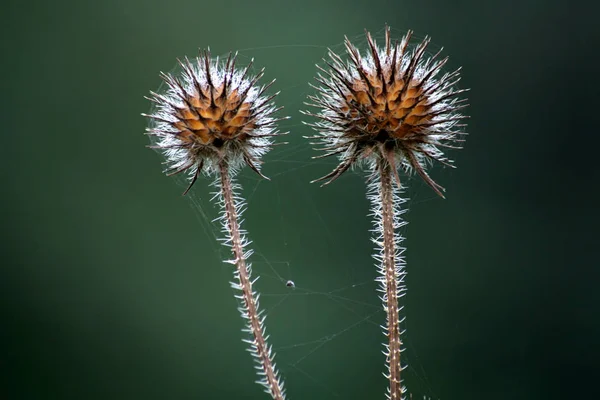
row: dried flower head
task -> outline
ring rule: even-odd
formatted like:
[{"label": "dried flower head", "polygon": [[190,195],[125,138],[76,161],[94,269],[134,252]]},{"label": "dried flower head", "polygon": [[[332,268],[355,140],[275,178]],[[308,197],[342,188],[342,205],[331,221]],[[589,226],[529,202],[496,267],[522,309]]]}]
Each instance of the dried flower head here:
[{"label": "dried flower head", "polygon": [[321,71],[316,79],[321,86],[313,86],[320,93],[316,96],[309,96],[311,101],[308,105],[320,108],[317,113],[304,112],[321,120],[310,125],[320,134],[312,138],[319,139],[325,153],[317,158],[339,155],[340,163],[333,171],[316,181],[329,179],[325,184],[331,183],[358,161],[384,159],[391,165],[398,186],[400,182],[395,165],[401,166],[407,173],[414,169],[435,192],[442,196],[443,188],[431,179],[426,171],[427,162],[436,160],[448,166],[453,166],[451,161],[446,158],[440,148],[461,148],[451,143],[463,141],[458,137],[464,134],[460,120],[467,117],[457,112],[468,105],[458,95],[466,90],[454,89],[460,78],[460,68],[436,78],[449,58],[437,59],[441,51],[426,58],[425,53],[430,40],[428,36],[411,50],[409,44],[413,31],[409,31],[400,41],[392,44],[389,27],[385,29],[385,48],[378,48],[370,33],[366,32],[369,50],[364,57],[346,37],[345,46],[349,61],[345,61],[329,49],[329,60],[324,60],[329,69],[317,66]]},{"label": "dried flower head", "polygon": [[260,171],[261,158],[273,145],[271,138],[280,134],[275,125],[278,120],[271,116],[280,109],[273,105],[272,100],[277,94],[270,96],[262,96],[274,81],[262,87],[257,87],[257,82],[263,75],[263,69],[254,78],[249,75],[252,62],[242,71],[236,71],[235,64],[237,55],[229,54],[226,61],[212,60],[209,51],[204,51],[193,62],[187,59],[179,62],[181,74],[177,76],[161,73],[167,89],[161,94],[152,92],[150,98],[156,105],[151,114],[145,115],[152,121],[146,133],[156,139],[156,144],[150,147],[162,150],[170,167],[168,175],[188,172],[190,183],[184,194],[188,192],[201,173],[217,176],[213,185],[218,188],[215,197],[222,213],[220,220],[225,238],[222,243],[231,248],[233,258],[225,262],[235,265],[234,281],[230,285],[240,293],[234,296],[240,301],[239,310],[245,322],[244,331],[250,336],[244,339],[255,361],[259,377],[258,381],[273,400],[285,400],[285,392],[282,381],[274,363],[274,355],[267,341],[268,337],[265,332],[265,318],[259,307],[258,294],[253,286],[257,278],[252,278],[252,268],[247,259],[253,252],[247,249],[249,243],[241,226],[240,217],[245,206],[243,198],[235,192],[242,188],[234,180],[235,174],[244,163],[264,178]]},{"label": "dried flower head", "polygon": [[268,96],[263,95],[274,81],[261,87],[256,85],[264,73],[264,68],[255,76],[249,76],[253,61],[243,70],[238,71],[235,67],[237,55],[229,54],[226,60],[212,59],[208,49],[191,62],[186,56],[184,61],[178,60],[181,71],[180,77],[160,72],[166,86],[164,93],[150,92],[152,96],[147,98],[156,104],[151,114],[141,114],[151,119],[150,125],[145,132],[156,139],[152,147],[162,150],[170,167],[165,171],[169,176],[188,171],[190,183],[184,194],[188,192],[201,172],[208,174],[218,174],[220,161],[226,160],[230,169],[234,171],[246,164],[264,178],[260,171],[261,158],[273,145],[270,138],[279,135],[275,123],[280,120],[272,117],[279,109],[271,102],[278,93]]},{"label": "dried flower head", "polygon": [[405,400],[406,388],[402,381],[403,361],[402,323],[400,298],[406,293],[404,249],[401,244],[404,239],[397,230],[406,223],[400,217],[407,210],[400,207],[407,201],[401,197],[402,189],[397,167],[402,167],[406,172],[415,171],[441,196],[444,189],[430,178],[426,171],[427,163],[435,160],[452,167],[451,161],[445,158],[440,148],[456,148],[453,142],[461,142],[462,128],[461,119],[467,118],[458,111],[467,106],[464,99],[459,99],[458,95],[465,91],[454,88],[460,79],[459,70],[438,76],[449,58],[437,59],[441,51],[429,56],[424,55],[431,39],[426,38],[414,47],[410,47],[411,31],[392,45],[389,26],[385,28],[385,47],[379,48],[367,31],[368,52],[364,56],[346,37],[345,46],[348,57],[346,61],[329,49],[329,60],[323,60],[329,68],[318,67],[322,73],[318,73],[318,95],[309,97],[312,102],[308,105],[318,108],[316,113],[305,113],[318,118],[318,122],[310,124],[318,133],[316,138],[325,153],[317,158],[339,155],[340,163],[333,171],[316,181],[328,179],[327,184],[333,181],[356,163],[366,162],[371,172],[368,194],[374,219],[374,236],[380,296],[386,316],[386,324],[382,325],[386,339],[384,350],[387,370],[385,374],[389,382],[386,397],[391,400]]}]

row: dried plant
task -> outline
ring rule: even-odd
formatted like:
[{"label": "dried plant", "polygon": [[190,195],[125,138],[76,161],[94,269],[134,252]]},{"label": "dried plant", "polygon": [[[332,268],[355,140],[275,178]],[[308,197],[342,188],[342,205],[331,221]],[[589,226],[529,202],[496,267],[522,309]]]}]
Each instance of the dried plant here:
[{"label": "dried plant", "polygon": [[317,112],[304,113],[317,118],[318,122],[308,123],[319,133],[312,137],[325,153],[315,158],[338,155],[340,163],[334,170],[316,181],[326,180],[326,186],[356,164],[365,164],[370,172],[368,191],[375,223],[373,240],[379,250],[374,256],[378,263],[380,290],[387,321],[384,331],[387,341],[385,348],[387,375],[389,382],[387,397],[394,400],[403,399],[406,390],[401,379],[402,365],[401,360],[402,338],[399,298],[406,294],[404,250],[398,229],[405,224],[400,215],[407,210],[400,207],[406,200],[401,197],[402,189],[398,166],[408,173],[415,171],[441,197],[444,189],[432,179],[425,169],[434,160],[453,168],[452,162],[443,155],[442,148],[460,148],[464,126],[460,121],[467,117],[458,112],[468,105],[458,96],[467,90],[455,89],[460,79],[460,69],[440,75],[449,57],[438,58],[441,51],[429,56],[425,55],[430,39],[426,38],[415,46],[410,46],[411,32],[392,44],[389,27],[385,28],[385,47],[379,48],[367,31],[368,52],[364,55],[346,38],[345,43],[347,60],[330,50],[324,67],[318,66],[320,70],[316,79],[319,85],[313,86],[319,93],[315,96],[309,96],[310,101],[307,105],[317,108]]},{"label": "dried plant", "polygon": [[263,70],[251,77],[252,62],[243,70],[236,70],[236,55],[229,54],[226,60],[212,59],[209,52],[205,51],[192,61],[186,59],[178,62],[182,72],[178,75],[160,73],[167,87],[163,94],[151,92],[149,99],[155,104],[152,114],[142,114],[150,119],[150,126],[145,132],[154,139],[152,147],[160,150],[164,155],[170,167],[166,172],[168,176],[187,172],[190,182],[184,194],[189,191],[201,173],[216,178],[213,184],[217,189],[216,195],[222,213],[221,220],[225,238],[224,243],[232,249],[233,259],[225,261],[236,266],[232,287],[241,293],[235,297],[240,301],[239,310],[246,324],[244,331],[249,334],[249,338],[244,340],[256,362],[256,368],[260,377],[259,382],[274,400],[283,400],[285,396],[283,385],[273,360],[274,356],[267,342],[264,323],[265,318],[259,309],[258,295],[252,287],[257,278],[251,278],[251,266],[247,261],[253,251],[247,249],[246,233],[240,226],[239,218],[245,205],[244,199],[237,194],[241,188],[234,181],[234,176],[245,164],[265,179],[260,171],[261,157],[274,145],[271,139],[281,134],[276,127],[277,119],[273,116],[279,109],[271,102],[278,93],[268,96],[264,95],[273,82],[258,87],[258,81],[263,75]]}]

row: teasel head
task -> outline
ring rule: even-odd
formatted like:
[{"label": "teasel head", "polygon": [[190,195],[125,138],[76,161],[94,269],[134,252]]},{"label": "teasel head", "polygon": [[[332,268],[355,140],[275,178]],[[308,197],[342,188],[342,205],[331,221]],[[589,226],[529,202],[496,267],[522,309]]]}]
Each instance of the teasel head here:
[{"label": "teasel head", "polygon": [[154,138],[151,148],[159,149],[165,156],[168,167],[165,172],[168,176],[187,172],[190,183],[183,195],[190,190],[200,174],[215,175],[219,173],[219,164],[225,160],[231,173],[246,164],[262,177],[267,179],[260,170],[262,156],[273,146],[272,138],[281,134],[276,127],[275,123],[285,118],[273,117],[282,107],[276,107],[272,101],[278,94],[264,95],[274,81],[259,87],[258,82],[264,74],[264,68],[252,77],[251,71],[253,60],[242,70],[236,69],[237,54],[230,53],[226,59],[211,59],[210,50],[205,50],[192,60],[177,60],[181,71],[178,75],[161,73],[165,89],[162,93],[150,92],[151,96],[146,98],[155,104],[150,114],[141,114],[151,119],[146,134]]},{"label": "teasel head", "polygon": [[214,175],[215,198],[221,211],[220,220],[225,237],[222,243],[230,248],[233,257],[225,262],[235,265],[234,280],[231,285],[238,293],[234,296],[240,301],[239,310],[245,322],[244,332],[250,336],[243,339],[249,346],[259,377],[257,381],[274,400],[285,400],[284,384],[274,362],[274,356],[265,331],[265,316],[260,310],[258,293],[253,286],[257,278],[252,278],[252,269],[248,259],[253,251],[246,249],[250,243],[239,219],[245,207],[243,197],[237,193],[242,188],[235,180],[235,175],[240,168],[247,165],[265,179],[260,170],[261,158],[274,144],[271,138],[280,135],[275,124],[283,118],[275,118],[274,114],[281,109],[276,107],[272,100],[278,93],[269,96],[264,94],[274,81],[259,87],[258,82],[264,73],[264,69],[251,76],[252,62],[240,71],[236,69],[236,55],[231,54],[224,60],[212,59],[208,49],[193,60],[186,58],[179,62],[180,74],[161,74],[166,89],[160,93],[151,92],[149,99],[155,104],[151,114],[142,114],[150,119],[150,126],[145,132],[155,140],[151,147],[161,150],[169,167],[165,172],[169,175],[187,173],[190,180],[185,195],[194,184],[200,174]]},{"label": "teasel head", "polygon": [[318,133],[312,137],[324,152],[319,158],[338,155],[340,162],[334,170],[316,181],[326,180],[325,185],[335,180],[355,164],[366,163],[370,172],[367,196],[372,204],[371,213],[374,219],[373,240],[375,245],[380,297],[386,315],[384,352],[386,359],[386,376],[389,382],[386,395],[389,400],[405,400],[406,388],[403,383],[403,329],[402,306],[399,299],[406,293],[406,263],[404,257],[403,237],[398,230],[405,224],[401,216],[406,210],[398,168],[407,172],[416,171],[434,191],[442,197],[444,189],[429,176],[425,168],[435,160],[451,167],[453,163],[445,157],[442,148],[459,148],[464,134],[461,110],[467,106],[466,99],[461,99],[460,94],[467,91],[455,88],[460,79],[460,69],[446,73],[442,71],[449,58],[439,58],[441,50],[431,55],[425,55],[430,41],[428,37],[413,46],[409,45],[413,33],[409,31],[400,41],[392,43],[389,26],[385,28],[385,46],[379,47],[367,31],[367,52],[363,55],[346,37],[345,46],[347,57],[342,57],[330,50],[324,66],[319,66],[315,96],[309,96],[309,105],[318,109],[314,112],[304,112],[319,119],[310,124]]},{"label": "teasel head", "polygon": [[465,126],[461,121],[466,118],[460,111],[467,106],[466,99],[459,97],[469,89],[457,89],[456,85],[460,80],[460,68],[452,72],[441,73],[449,57],[439,58],[441,49],[433,55],[425,56],[431,38],[427,37],[415,46],[410,46],[412,31],[408,31],[401,41],[392,43],[390,29],[386,26],[384,48],[378,47],[370,33],[366,32],[368,51],[363,55],[346,37],[345,44],[347,60],[330,50],[324,66],[317,65],[320,71],[316,79],[319,85],[312,85],[319,93],[315,96],[309,96],[310,101],[307,105],[318,108],[316,112],[304,112],[320,120],[310,124],[319,134],[313,137],[325,153],[315,158],[338,155],[340,163],[334,170],[316,181],[326,180],[326,185],[335,180],[353,165],[362,161],[376,163],[380,158],[390,163],[398,186],[401,182],[396,168],[401,167],[405,172],[415,171],[438,195],[443,196],[444,188],[435,182],[426,171],[427,165],[435,161],[454,168],[452,161],[446,158],[442,149],[459,149]]}]

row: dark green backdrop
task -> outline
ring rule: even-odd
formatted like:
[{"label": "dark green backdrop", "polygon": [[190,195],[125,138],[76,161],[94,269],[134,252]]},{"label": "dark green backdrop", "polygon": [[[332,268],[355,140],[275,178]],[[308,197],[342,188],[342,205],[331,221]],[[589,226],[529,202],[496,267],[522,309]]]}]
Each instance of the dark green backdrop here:
[{"label": "dark green backdrop", "polygon": [[[5,2],[1,7],[2,49],[1,100],[3,163],[2,275],[0,279],[0,399],[268,399],[255,384],[251,361],[241,342],[241,323],[229,285],[232,268],[219,260],[228,253],[217,245],[209,220],[215,217],[206,179],[197,184],[192,200],[179,195],[185,187],[161,175],[160,157],[146,148],[145,120],[139,115],[150,107],[143,96],[159,86],[158,72],[171,70],[177,57],[196,55],[198,47],[210,46],[215,55],[241,48],[241,56],[267,68],[266,78],[277,78],[278,102],[292,118],[281,126],[291,131],[288,145],[268,154],[263,171],[274,179],[260,183],[247,171],[241,177],[249,203],[245,224],[257,253],[253,258],[268,318],[267,325],[291,399],[383,399],[385,386],[380,328],[385,315],[378,311],[363,175],[354,171],[325,189],[307,182],[329,171],[334,162],[310,163],[311,150],[302,136],[310,134],[299,113],[325,46],[339,46],[345,33],[361,42],[364,27],[379,34],[387,21],[398,38],[410,27],[421,37],[427,34],[451,56],[450,67],[464,66],[463,87],[472,87],[468,141],[464,150],[452,154],[460,168],[450,171],[437,166],[432,174],[447,190],[447,200],[440,200],[417,179],[410,180],[408,225],[402,232],[408,237],[407,358],[406,382],[411,393],[445,399],[536,399],[596,397],[599,327],[597,202],[598,196],[596,89],[598,34],[593,11],[562,6],[559,1],[492,2],[470,1],[182,1],[62,1]],[[296,281],[297,289],[291,292],[278,276]]]}]

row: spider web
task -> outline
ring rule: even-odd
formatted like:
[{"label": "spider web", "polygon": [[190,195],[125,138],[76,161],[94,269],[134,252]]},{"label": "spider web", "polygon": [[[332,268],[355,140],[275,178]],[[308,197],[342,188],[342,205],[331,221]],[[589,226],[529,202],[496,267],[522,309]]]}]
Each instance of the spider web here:
[{"label": "spider web", "polygon": [[[328,227],[327,217],[317,204],[315,198],[307,194],[303,196],[302,200],[319,233],[315,240],[326,241],[334,251],[342,253],[347,245],[364,245],[365,253],[360,262],[351,263],[345,262],[344,275],[323,274],[323,269],[336,262],[334,256],[331,261],[318,263],[308,262],[298,257],[286,256],[286,250],[290,245],[291,215],[293,211],[282,206],[282,194],[298,169],[309,168],[310,160],[301,163],[291,162],[289,156],[303,156],[308,152],[299,145],[279,158],[271,157],[268,163],[280,168],[280,172],[268,175],[272,182],[255,179],[252,172],[243,171],[238,178],[248,207],[243,216],[246,220],[243,225],[253,243],[249,247],[255,251],[250,260],[255,278],[260,277],[255,286],[261,297],[261,307],[267,316],[266,324],[273,350],[277,354],[275,359],[285,381],[290,399],[306,397],[295,395],[294,389],[299,385],[314,398],[343,398],[348,396],[348,387],[330,382],[339,380],[340,371],[325,377],[323,371],[339,371],[339,354],[347,351],[346,346],[359,349],[367,347],[375,360],[369,367],[376,369],[371,375],[380,377],[379,392],[382,396],[387,383],[382,374],[384,368],[381,342],[385,341],[380,326],[386,319],[377,294],[376,271],[371,255],[370,233],[366,228],[360,243],[350,243],[340,230]],[[432,398],[437,398],[428,381],[427,375],[410,340],[410,329],[403,337],[406,350],[403,354],[408,361],[407,375],[418,382],[418,388],[412,382],[408,385],[410,392],[425,393]],[[217,239],[223,237],[213,220],[218,211],[193,196],[193,202],[216,257],[226,259],[231,257],[228,249],[219,245]],[[273,206],[274,220],[268,225],[275,230],[272,235],[256,232],[252,228],[259,224],[254,209],[259,198],[269,198]],[[366,193],[363,173],[354,170],[346,179],[354,181],[357,189],[355,195],[363,200]],[[363,215],[352,216],[370,225],[368,203],[364,198]],[[336,164],[332,162],[320,162],[319,169],[327,171]],[[287,327],[305,325],[303,332],[290,332]],[[308,180],[292,183],[299,189],[309,185]],[[277,257],[272,256],[271,247],[281,248]],[[276,240],[276,245],[267,246],[263,243]],[[360,340],[366,336],[371,337],[367,344]],[[291,280],[296,287],[291,288],[286,285]],[[340,266],[333,266],[335,270],[340,271]]]},{"label": "spider web", "polygon": [[[304,137],[313,133],[299,121],[307,119],[295,111],[308,108],[303,104],[307,95],[315,92],[306,83],[312,78],[299,77],[297,82],[288,75],[278,79],[277,89],[283,92],[275,101],[286,108],[282,114],[292,115],[292,119],[280,125],[280,130],[292,132],[276,141],[289,141],[286,145],[276,147],[264,157],[263,172],[272,179],[269,183],[246,168],[236,178],[242,186],[247,208],[243,216],[243,228],[247,229],[254,253],[250,259],[254,278],[260,277],[255,286],[261,297],[261,307],[267,316],[266,324],[276,356],[275,360],[285,381],[289,398],[350,398],[355,384],[345,384],[340,376],[348,372],[364,374],[367,369],[371,380],[380,379],[376,391],[370,391],[370,397],[383,396],[387,383],[383,376],[384,362],[381,344],[384,340],[380,325],[384,324],[385,316],[377,294],[376,271],[371,255],[373,251],[369,231],[371,223],[363,172],[355,170],[346,174],[339,179],[353,184],[352,202],[363,201],[361,214],[348,216],[364,226],[364,237],[350,238],[334,226],[317,197],[340,196],[340,191],[319,188],[296,176],[316,178],[332,170],[336,164],[336,159],[310,160],[314,153]],[[210,196],[208,185],[197,184],[188,195],[216,259],[222,260],[231,258],[229,249],[220,245],[218,241],[222,236],[217,221],[218,211],[207,202]],[[291,55],[307,63],[300,67],[314,75],[314,61],[326,57],[327,47],[314,45],[277,45],[244,49],[238,53],[239,65],[248,64],[251,54],[260,66],[261,53],[280,53],[282,58]],[[312,243],[323,242],[332,249],[333,256],[323,261],[299,254],[294,225],[299,211],[289,206],[290,192],[302,206],[301,214],[314,222],[305,252],[310,254]],[[408,363],[405,375],[409,392],[422,394],[439,399],[433,390],[415,348],[411,345],[410,330],[402,337],[407,350],[403,354]],[[256,215],[256,205],[267,202],[271,208],[267,232],[255,232],[262,217]],[[408,207],[435,198],[429,191],[410,189]],[[364,246],[364,257],[351,263],[342,256],[346,246]],[[361,49],[365,49],[366,40],[363,33],[349,39]],[[344,263],[341,275],[327,272],[329,264]],[[347,355],[356,349],[359,354],[370,353],[372,358],[361,359]],[[383,43],[384,29],[373,35],[379,44]],[[330,47],[338,54],[343,54],[343,43]],[[399,38],[406,32],[392,31],[393,38]],[[288,99],[284,94],[293,90],[296,94]],[[182,188],[187,185],[183,178],[178,178]],[[295,287],[287,287],[288,280],[294,282]],[[346,363],[354,363],[354,367],[346,369]],[[270,78],[268,69],[263,84]],[[331,270],[340,272],[339,264]]]}]

